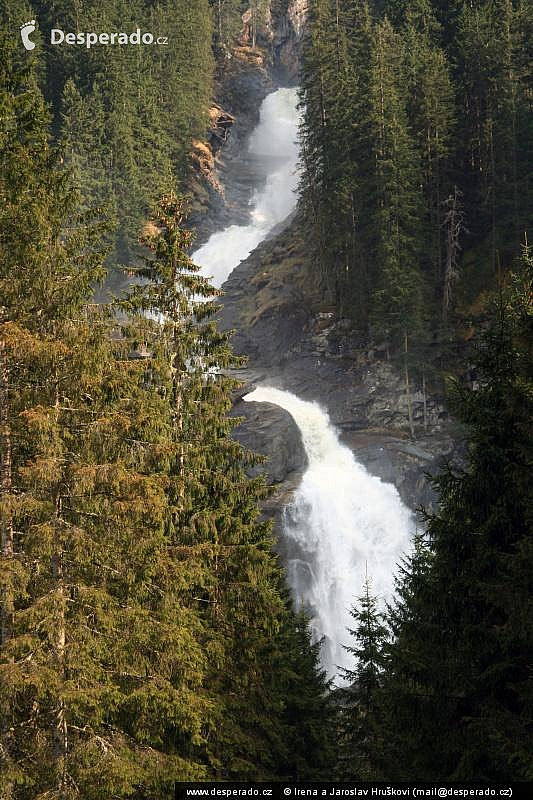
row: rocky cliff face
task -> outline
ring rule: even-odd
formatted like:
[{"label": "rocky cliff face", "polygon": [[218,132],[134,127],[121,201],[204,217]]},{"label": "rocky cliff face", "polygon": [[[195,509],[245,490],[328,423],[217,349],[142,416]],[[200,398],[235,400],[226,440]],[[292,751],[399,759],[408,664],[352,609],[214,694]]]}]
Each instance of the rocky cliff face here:
[{"label": "rocky cliff face", "polygon": [[191,197],[189,225],[196,230],[197,243],[202,245],[214,231],[231,224],[244,224],[247,220],[248,206],[257,178],[246,158],[245,141],[258,120],[258,112],[262,101],[269,92],[280,86],[295,86],[298,79],[299,50],[302,41],[308,0],[272,0],[270,9],[257,34],[257,45],[253,48],[251,26],[243,16],[243,28],[239,43],[220,67],[216,88],[216,100],[210,111],[211,124],[204,142],[195,142],[191,158],[191,172],[187,188]]},{"label": "rocky cliff face", "polygon": [[[444,460],[457,458],[461,433],[448,415],[440,396],[415,389],[410,397],[416,434],[411,438],[408,423],[408,400],[402,373],[379,348],[365,349],[354,334],[348,320],[338,320],[319,294],[314,291],[298,220],[296,216],[271,234],[231,275],[224,287],[220,324],[225,329],[235,329],[234,350],[249,357],[249,367],[241,373],[246,391],[259,382],[292,391],[303,398],[316,401],[326,408],[344,440],[373,474],[396,484],[404,501],[413,509],[436,501],[425,473],[436,473]],[[258,37],[259,48],[251,48],[250,32],[244,24],[242,40],[222,74],[208,144],[211,155],[199,153],[198,160],[206,173],[203,177],[205,192],[203,206],[192,221],[198,228],[200,243],[214,230],[248,220],[248,206],[257,178],[247,161],[244,142],[258,120],[258,109],[265,95],[278,85],[289,85],[296,80],[299,48],[302,40],[306,10],[305,0],[280,0],[272,3],[271,12]],[[300,435],[290,415],[274,406],[243,403],[238,397],[234,413],[245,418],[235,434],[245,446],[268,457],[264,470],[275,492],[265,511],[276,516],[298,482],[306,463]]]},{"label": "rocky cliff face", "polygon": [[245,141],[258,120],[258,110],[263,99],[274,87],[265,52],[241,45],[235,49],[225,68],[217,87],[217,100],[210,112],[211,124],[204,142],[196,143],[192,155],[191,171],[187,189],[191,197],[189,224],[196,231],[197,244],[203,244],[213,232],[232,224],[245,224],[249,213],[248,204],[258,179],[246,157]]},{"label": "rocky cliff face", "polygon": [[[231,415],[242,420],[241,425],[234,430],[234,436],[247,449],[264,456],[266,460],[247,471],[250,477],[261,474],[265,475],[267,482],[272,488],[272,495],[261,505],[264,515],[279,521],[282,508],[289,502],[293,492],[298,486],[307,465],[307,459],[300,433],[289,413],[277,406],[266,403],[247,402],[237,398]],[[251,388],[245,384],[244,392]]]},{"label": "rocky cliff face", "polygon": [[[280,231],[262,244],[235,269],[224,286],[223,307],[219,315],[221,327],[236,329],[233,345],[236,351],[249,356],[249,367],[240,374],[248,388],[261,383],[292,391],[304,399],[316,401],[326,409],[344,441],[371,473],[397,486],[404,501],[413,509],[434,505],[435,497],[425,473],[435,474],[445,460],[460,457],[456,443],[462,434],[445,409],[442,396],[410,390],[415,433],[411,438],[408,421],[408,400],[402,371],[388,360],[385,351],[363,349],[347,320],[337,320],[317,293],[310,291],[305,249],[297,219],[293,219]],[[240,435],[249,447],[266,455],[274,466],[268,474],[272,483],[294,478],[294,466],[275,434],[270,438],[267,434],[271,411],[265,407],[260,433],[254,433],[258,418],[246,418]],[[286,435],[289,441],[296,442],[294,432]]]},{"label": "rocky cliff face", "polygon": [[303,38],[306,18],[308,8],[306,0],[285,0],[278,4],[272,4],[272,47],[274,72],[285,85],[289,80],[295,84],[298,80],[299,60],[299,50]]}]

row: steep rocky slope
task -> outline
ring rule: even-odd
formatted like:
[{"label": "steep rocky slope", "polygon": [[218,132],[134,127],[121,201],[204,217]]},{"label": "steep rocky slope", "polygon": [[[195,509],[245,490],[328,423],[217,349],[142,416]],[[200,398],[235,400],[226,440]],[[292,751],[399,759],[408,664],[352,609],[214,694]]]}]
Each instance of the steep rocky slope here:
[{"label": "steep rocky slope", "polygon": [[245,143],[249,134],[258,121],[261,102],[270,91],[281,86],[296,86],[298,77],[299,50],[304,31],[304,24],[307,7],[306,0],[272,0],[264,20],[257,33],[256,47],[252,47],[252,30],[245,14],[239,43],[218,67],[215,102],[210,111],[211,125],[204,142],[195,142],[191,158],[192,167],[187,189],[191,197],[189,223],[196,233],[196,240],[199,245],[204,243],[211,233],[230,224],[242,224],[246,222],[249,202],[257,181],[257,176],[246,154]]},{"label": "steep rocky slope", "polygon": [[[236,268],[224,285],[223,307],[219,316],[221,327],[235,329],[234,348],[249,357],[248,368],[240,373],[247,390],[260,382],[291,391],[304,399],[316,401],[328,410],[331,420],[340,431],[342,439],[373,474],[396,484],[404,501],[412,508],[431,505],[435,499],[425,473],[435,473],[444,460],[460,456],[456,444],[461,432],[445,409],[442,396],[411,391],[415,436],[410,436],[407,398],[403,374],[386,358],[386,353],[362,348],[348,321],[335,319],[334,313],[313,290],[297,216],[261,245]],[[283,452],[275,435],[270,439],[265,433],[271,411],[265,407],[260,433],[254,434],[259,417],[247,415],[239,435],[247,445],[267,455],[275,466],[267,473],[272,483],[280,483],[288,477],[292,482],[294,467],[288,458],[283,471]],[[295,442],[294,433],[286,433]]]},{"label": "steep rocky slope", "polygon": [[[408,425],[408,404],[403,375],[387,358],[386,352],[362,347],[347,320],[336,320],[334,311],[315,290],[297,215],[293,215],[235,269],[224,286],[220,324],[224,329],[234,329],[234,350],[249,357],[249,367],[241,373],[246,391],[259,382],[292,391],[325,407],[344,440],[372,473],[396,484],[405,502],[413,508],[435,502],[426,474],[436,472],[444,459],[457,457],[460,434],[438,395],[411,390],[414,432],[411,437]],[[259,36],[259,48],[252,48],[245,20],[240,44],[222,71],[206,151],[198,150],[197,186],[192,188],[195,199],[191,221],[197,229],[199,244],[205,241],[212,232],[233,223],[244,224],[249,214],[249,202],[258,178],[246,156],[245,140],[258,120],[258,108],[267,93],[280,85],[294,85],[297,75],[298,51],[303,33],[306,3],[302,0],[283,0],[271,3],[271,12]],[[249,405],[237,397],[234,413],[245,420],[235,434],[245,445],[267,456],[265,470],[269,482],[278,488],[266,511],[275,515],[294,487],[306,463],[299,432],[288,413],[275,407]]]}]

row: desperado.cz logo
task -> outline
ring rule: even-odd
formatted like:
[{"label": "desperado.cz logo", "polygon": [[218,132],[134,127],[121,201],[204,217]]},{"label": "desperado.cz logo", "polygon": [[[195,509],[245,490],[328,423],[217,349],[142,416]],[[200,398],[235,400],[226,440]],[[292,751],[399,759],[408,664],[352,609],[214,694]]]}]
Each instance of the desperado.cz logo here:
[{"label": "desperado.cz logo", "polygon": [[64,42],[68,45],[85,45],[88,49],[94,45],[125,45],[129,44],[134,45],[150,45],[155,43],[160,45],[164,45],[168,44],[168,37],[164,36],[155,37],[152,33],[148,32],[142,33],[139,28],[134,32],[129,34],[122,32],[118,33],[114,32],[109,33],[105,32],[98,34],[91,32],[66,33],[59,29],[51,29],[50,42],[53,45],[58,45]]},{"label": "desperado.cz logo", "polygon": [[[51,29],[50,34],[50,45],[57,45],[64,44],[71,45],[83,45],[88,49],[94,45],[151,45],[155,43],[159,45],[168,45],[168,36],[160,36],[156,37],[150,32],[141,33],[138,27],[135,32],[130,33],[120,32],[105,32],[98,34],[91,32],[70,32],[66,33],[60,29]],[[36,29],[36,20],[32,20],[20,26],[20,32],[23,44],[27,51],[35,49],[35,43],[31,41],[30,36]]]},{"label": "desperado.cz logo", "polygon": [[30,35],[34,32],[36,28],[35,23],[35,19],[25,23],[20,27],[20,32],[23,44],[26,50],[33,50],[35,47],[35,43],[30,40]]}]

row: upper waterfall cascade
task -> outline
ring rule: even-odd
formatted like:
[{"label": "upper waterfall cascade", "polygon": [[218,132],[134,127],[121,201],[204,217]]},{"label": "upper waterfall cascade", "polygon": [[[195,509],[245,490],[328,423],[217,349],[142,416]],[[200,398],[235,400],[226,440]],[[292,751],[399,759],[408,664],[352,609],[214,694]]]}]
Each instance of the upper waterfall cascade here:
[{"label": "upper waterfall cascade", "polygon": [[297,89],[282,88],[268,95],[260,107],[260,121],[248,139],[248,153],[266,171],[266,180],[263,187],[255,191],[250,202],[250,223],[244,226],[232,225],[221,231],[214,233],[205,244],[193,253],[192,260],[202,268],[202,274],[212,278],[214,285],[220,287],[235,267],[253,251],[274,226],[283,221],[295,207],[297,198],[296,192],[298,180],[297,171],[298,151],[297,138],[299,115],[297,108]]},{"label": "upper waterfall cascade", "polygon": [[314,403],[303,401],[291,393],[268,387],[259,387],[244,397],[246,401],[267,402],[280,406],[290,413],[300,430],[309,465],[291,503],[284,511],[284,533],[290,551],[287,566],[288,578],[297,606],[303,605],[311,617],[311,623],[316,641],[324,637],[321,662],[331,678],[335,675],[339,666],[353,668],[353,658],[342,646],[354,644],[347,630],[353,622],[349,610],[361,593],[366,570],[372,581],[372,590],[383,602],[390,599],[394,590],[394,573],[396,564],[409,548],[414,525],[411,513],[402,502],[396,488],[369,474],[347,447],[341,444],[326,412]]}]

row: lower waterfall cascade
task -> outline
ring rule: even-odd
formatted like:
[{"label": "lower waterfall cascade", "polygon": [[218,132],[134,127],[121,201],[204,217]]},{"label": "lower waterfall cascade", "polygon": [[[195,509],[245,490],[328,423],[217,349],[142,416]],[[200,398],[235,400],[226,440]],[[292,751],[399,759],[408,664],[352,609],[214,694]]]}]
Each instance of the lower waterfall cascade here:
[{"label": "lower waterfall cascade", "polygon": [[309,464],[292,501],[284,510],[283,531],[289,553],[286,563],[287,574],[296,607],[303,607],[309,615],[315,641],[323,638],[322,664],[331,679],[338,673],[338,667],[353,668],[353,657],[342,647],[353,643],[347,629],[353,622],[349,610],[361,593],[366,571],[372,582],[372,592],[378,596],[381,605],[392,597],[394,589],[394,572],[396,564],[409,549],[414,527],[413,515],[402,502],[396,488],[369,474],[347,447],[341,444],[326,412],[315,403],[303,401],[292,393],[269,387],[258,387],[242,399],[247,401],[266,402],[277,405],[289,412],[299,428]]}]

